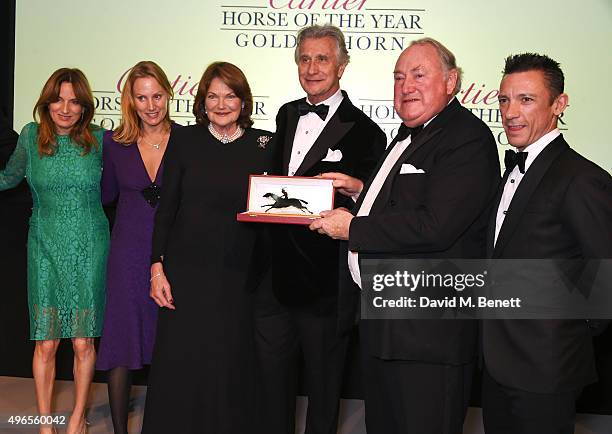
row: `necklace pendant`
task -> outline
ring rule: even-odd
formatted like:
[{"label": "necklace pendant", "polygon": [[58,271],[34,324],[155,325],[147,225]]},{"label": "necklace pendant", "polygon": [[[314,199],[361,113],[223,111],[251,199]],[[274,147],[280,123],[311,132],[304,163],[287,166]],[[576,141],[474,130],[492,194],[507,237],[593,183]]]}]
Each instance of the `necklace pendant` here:
[{"label": "necklace pendant", "polygon": [[160,148],[160,145],[162,144],[158,143],[156,144],[152,144],[152,147],[156,149],[157,150],[161,149]]}]

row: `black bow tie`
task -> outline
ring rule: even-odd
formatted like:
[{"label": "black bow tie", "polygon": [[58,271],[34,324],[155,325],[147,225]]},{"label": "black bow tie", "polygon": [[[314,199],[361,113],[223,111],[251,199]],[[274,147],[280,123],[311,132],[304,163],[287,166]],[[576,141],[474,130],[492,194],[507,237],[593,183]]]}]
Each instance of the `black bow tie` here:
[{"label": "black bow tie", "polygon": [[301,117],[311,112],[316,114],[322,119],[320,120],[325,120],[329,111],[329,106],[324,104],[312,105],[306,102],[303,102],[298,105],[298,112]]},{"label": "black bow tie", "polygon": [[407,126],[403,123],[402,123],[395,138],[397,142],[403,141],[410,135],[413,141],[417,135],[423,130],[423,124],[412,128]]},{"label": "black bow tie", "polygon": [[511,171],[514,167],[518,165],[520,171],[523,175],[525,172],[525,163],[528,153],[526,152],[516,152],[512,150],[506,150],[505,153],[504,163],[507,171]]}]

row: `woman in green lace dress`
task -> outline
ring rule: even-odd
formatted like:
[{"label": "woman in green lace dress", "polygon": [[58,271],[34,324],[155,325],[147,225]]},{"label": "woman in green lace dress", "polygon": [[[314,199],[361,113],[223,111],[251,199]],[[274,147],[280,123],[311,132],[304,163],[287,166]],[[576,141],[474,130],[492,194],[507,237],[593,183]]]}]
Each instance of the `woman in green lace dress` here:
[{"label": "woman in green lace dress", "polygon": [[[23,129],[16,148],[4,170],[0,171],[0,190],[12,188],[26,177],[32,193],[33,205],[28,238],[28,293],[31,339],[36,341],[33,359],[33,373],[35,381],[38,410],[41,415],[50,415],[55,369],[55,356],[60,338],[71,338],[74,351],[75,406],[67,426],[69,434],[85,432],[85,405],[94,370],[95,354],[93,338],[101,335],[105,298],[104,288],[106,259],[109,241],[108,224],[100,203],[100,192],[102,128],[90,125],[94,112],[94,103],[90,87],[83,73],[77,69],[62,68],[53,73],[44,86],[33,112],[40,122],[27,124]],[[54,433],[54,428],[47,423],[40,426],[40,433]]]}]

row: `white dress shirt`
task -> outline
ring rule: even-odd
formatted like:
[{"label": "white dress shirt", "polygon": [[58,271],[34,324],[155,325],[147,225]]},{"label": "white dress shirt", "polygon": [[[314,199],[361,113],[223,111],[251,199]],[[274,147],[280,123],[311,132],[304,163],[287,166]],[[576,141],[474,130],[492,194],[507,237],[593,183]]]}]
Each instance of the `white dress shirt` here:
[{"label": "white dress shirt", "polygon": [[[329,110],[325,120],[322,120],[317,114],[312,112],[300,117],[297,126],[292,147],[291,155],[288,167],[288,175],[292,176],[296,173],[304,158],[315,142],[324,128],[335,113],[343,99],[340,88],[336,93],[327,99],[318,104],[325,104],[329,106]],[[308,98],[306,101],[311,104]]]},{"label": "white dress shirt", "polygon": [[525,162],[525,173],[520,172],[518,165],[514,167],[507,178],[497,211],[494,244],[496,245],[498,236],[514,195],[525,174],[537,156],[544,150],[546,146],[560,135],[560,130],[556,128],[546,134],[532,144],[525,147],[523,151],[528,153]]}]

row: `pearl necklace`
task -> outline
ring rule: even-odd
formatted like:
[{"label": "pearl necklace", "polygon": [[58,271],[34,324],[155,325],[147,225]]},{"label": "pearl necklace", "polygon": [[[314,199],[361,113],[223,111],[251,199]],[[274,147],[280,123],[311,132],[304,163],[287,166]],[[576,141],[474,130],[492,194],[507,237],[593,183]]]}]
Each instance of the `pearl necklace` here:
[{"label": "pearl necklace", "polygon": [[221,134],[213,127],[212,123],[208,123],[208,128],[210,132],[216,139],[225,144],[232,142],[241,137],[244,131],[240,126],[237,126],[236,130],[230,137],[226,134]]}]

